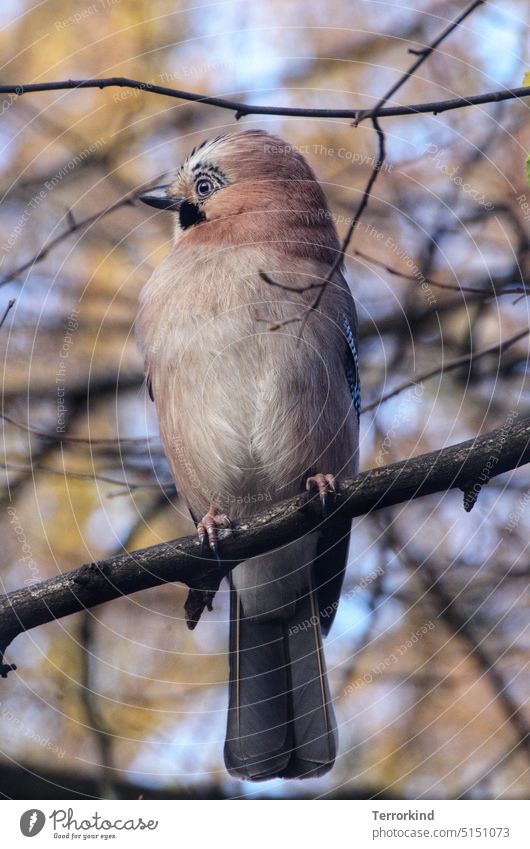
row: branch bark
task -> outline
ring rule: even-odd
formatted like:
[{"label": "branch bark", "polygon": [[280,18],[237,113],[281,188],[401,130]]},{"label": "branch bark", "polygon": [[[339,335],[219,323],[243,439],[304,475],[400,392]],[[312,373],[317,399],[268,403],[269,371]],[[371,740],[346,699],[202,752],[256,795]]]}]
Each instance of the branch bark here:
[{"label": "branch bark", "polygon": [[[240,562],[269,550],[289,545],[307,533],[321,527],[331,534],[343,533],[353,517],[430,494],[460,488],[468,495],[472,492],[471,507],[482,486],[491,478],[530,462],[530,418],[520,419],[516,410],[507,417],[504,427],[474,439],[363,473],[341,482],[332,513],[323,524],[318,499],[304,494],[276,504],[229,531],[220,532],[223,561],[221,566],[213,557],[204,554],[196,537],[190,536],[84,565],[72,571],[0,597],[0,650],[2,654],[16,635],[37,626],[128,594],[169,582],[182,582],[191,589],[187,604],[188,625],[194,627],[203,608],[193,610],[193,596],[214,595],[223,577]],[[12,666],[3,664],[0,672],[4,678]]]}]

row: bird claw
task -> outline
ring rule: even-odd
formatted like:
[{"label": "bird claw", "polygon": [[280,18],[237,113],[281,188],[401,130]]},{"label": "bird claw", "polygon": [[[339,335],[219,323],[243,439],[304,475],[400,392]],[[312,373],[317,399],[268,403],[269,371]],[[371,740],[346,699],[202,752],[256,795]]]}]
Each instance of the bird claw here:
[{"label": "bird claw", "polygon": [[330,474],[323,474],[319,473],[307,478],[306,485],[307,492],[318,488],[323,518],[327,518],[329,514],[329,510],[333,499],[333,496],[336,492],[336,480],[334,475]]},{"label": "bird claw", "polygon": [[212,505],[206,514],[197,524],[197,530],[199,539],[203,553],[211,550],[218,561],[220,560],[219,551],[218,532],[218,528],[231,528],[231,522],[227,514],[219,512],[215,505]]}]

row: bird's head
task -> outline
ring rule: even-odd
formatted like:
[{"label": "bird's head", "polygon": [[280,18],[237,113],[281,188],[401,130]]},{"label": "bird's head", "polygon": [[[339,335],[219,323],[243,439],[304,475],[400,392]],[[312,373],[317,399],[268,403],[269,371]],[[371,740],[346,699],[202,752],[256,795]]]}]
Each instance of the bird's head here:
[{"label": "bird's head", "polygon": [[139,196],[142,201],[154,207],[172,212],[176,215],[176,237],[197,241],[221,238],[226,243],[284,239],[286,230],[304,243],[308,240],[302,233],[310,229],[312,241],[321,232],[320,245],[335,250],[338,242],[325,196],[312,170],[302,155],[282,139],[259,130],[252,130],[230,135],[224,135],[198,145],[185,160],[170,183],[147,190]]}]

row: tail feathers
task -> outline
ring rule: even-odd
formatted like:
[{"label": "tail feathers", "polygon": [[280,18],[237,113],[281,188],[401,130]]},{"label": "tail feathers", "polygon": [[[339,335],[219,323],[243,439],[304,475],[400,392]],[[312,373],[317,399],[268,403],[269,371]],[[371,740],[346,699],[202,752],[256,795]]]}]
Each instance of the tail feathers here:
[{"label": "tail feathers", "polygon": [[264,621],[243,617],[237,591],[231,590],[230,687],[225,763],[230,774],[243,779],[264,780],[275,777],[302,778],[324,774],[332,767],[336,754],[336,727],[327,682],[314,594],[310,592],[298,600],[294,614],[289,620]]},{"label": "tail feathers", "polygon": [[265,779],[282,771],[288,763],[291,750],[291,730],[287,718],[289,713],[286,645],[284,639],[282,623],[276,621],[256,624],[241,617],[241,608],[237,593],[233,590],[231,596],[230,669],[230,687],[227,738],[225,746],[225,761],[229,772],[234,775],[255,780]]},{"label": "tail feathers", "polygon": [[[337,729],[328,684],[321,638],[318,611],[315,602],[315,595],[312,591],[299,602],[296,621],[287,629],[288,637],[291,678],[291,694],[293,725],[293,750],[287,773],[289,777],[314,777],[326,773],[334,764],[337,748]],[[301,621],[302,627],[296,627]]]}]

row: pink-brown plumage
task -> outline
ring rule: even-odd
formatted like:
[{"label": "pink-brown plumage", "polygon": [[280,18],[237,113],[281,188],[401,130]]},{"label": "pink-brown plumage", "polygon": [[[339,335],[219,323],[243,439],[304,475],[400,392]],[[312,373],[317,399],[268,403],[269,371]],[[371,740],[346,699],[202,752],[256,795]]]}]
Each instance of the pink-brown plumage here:
[{"label": "pink-brown plumage", "polygon": [[[263,500],[278,501],[302,490],[310,473],[353,474],[357,468],[358,428],[344,366],[347,349],[341,318],[346,315],[355,331],[355,308],[341,271],[336,273],[317,310],[309,316],[300,339],[300,322],[284,323],[305,313],[316,295],[308,286],[324,281],[340,247],[324,194],[305,160],[280,139],[258,130],[215,139],[190,155],[169,188],[168,195],[185,199],[189,216],[199,210],[203,218],[182,229],[177,215],[173,249],[142,290],[137,329],[156,405],[164,448],[179,491],[196,517],[204,515],[212,504],[235,519],[250,515]],[[318,541],[316,535],[300,543],[297,557],[274,553],[238,566],[233,575],[238,613],[259,621],[276,621],[283,607],[292,614],[298,598],[311,597],[312,566]],[[203,202],[197,198],[197,177],[202,171],[221,183]],[[289,773],[274,761],[268,771],[254,777]],[[287,288],[272,285],[262,278],[260,271]],[[235,774],[247,774],[244,767],[232,767]],[[334,761],[330,753],[326,768]]]},{"label": "pink-brown plumage", "polygon": [[[240,500],[241,494],[264,493],[277,500],[301,490],[303,475],[317,467],[339,474],[353,472],[356,460],[357,426],[342,365],[344,342],[340,320],[340,310],[352,314],[352,301],[341,274],[327,290],[317,316],[309,318],[300,341],[298,322],[270,331],[268,327],[294,317],[313,302],[316,293],[306,287],[324,280],[336,255],[338,241],[324,195],[305,161],[296,153],[266,152],[286,149],[285,142],[256,131],[224,139],[210,153],[234,182],[214,195],[203,207],[208,219],[184,231],[177,229],[174,248],[142,291],[138,325],[141,344],[154,393],[165,451],[178,487],[194,512],[202,516],[215,496],[235,519],[252,510],[252,505]],[[190,188],[186,170],[171,186],[172,193],[188,195]],[[301,288],[299,294],[272,286],[260,277],[260,270],[282,285]]]}]

